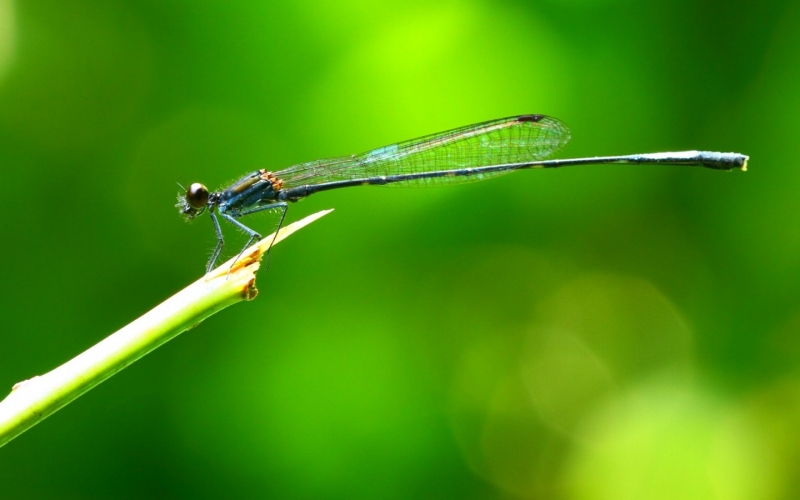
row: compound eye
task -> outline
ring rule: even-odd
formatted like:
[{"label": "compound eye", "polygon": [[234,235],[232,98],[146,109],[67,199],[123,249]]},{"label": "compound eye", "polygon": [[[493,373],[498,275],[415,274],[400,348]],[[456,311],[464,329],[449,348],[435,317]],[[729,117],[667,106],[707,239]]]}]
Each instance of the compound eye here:
[{"label": "compound eye", "polygon": [[186,197],[187,202],[192,208],[201,209],[207,205],[209,197],[209,191],[205,186],[199,183],[192,183],[187,190]]}]

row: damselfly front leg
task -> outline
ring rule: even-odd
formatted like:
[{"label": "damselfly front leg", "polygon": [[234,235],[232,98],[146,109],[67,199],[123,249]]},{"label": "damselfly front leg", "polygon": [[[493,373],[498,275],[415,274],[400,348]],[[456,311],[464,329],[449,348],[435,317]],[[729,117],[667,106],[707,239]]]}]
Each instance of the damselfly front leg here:
[{"label": "damselfly front leg", "polygon": [[238,218],[258,212],[274,209],[281,209],[281,214],[278,225],[274,233],[266,254],[266,265],[265,269],[269,269],[269,262],[271,249],[284,222],[285,216],[288,210],[288,205],[285,201],[271,204],[245,210],[240,212],[226,213],[221,213],[223,218],[249,235],[249,239],[232,263],[231,269],[251,244],[262,239],[260,234],[241,223]]}]

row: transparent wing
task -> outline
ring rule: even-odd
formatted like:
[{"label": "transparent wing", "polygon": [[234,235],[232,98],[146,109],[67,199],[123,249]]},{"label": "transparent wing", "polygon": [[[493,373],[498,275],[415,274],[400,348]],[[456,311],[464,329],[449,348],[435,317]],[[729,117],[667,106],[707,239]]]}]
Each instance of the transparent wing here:
[{"label": "transparent wing", "polygon": [[[549,157],[569,141],[570,135],[567,126],[555,118],[539,115],[523,115],[479,123],[394,144],[356,155],[318,160],[293,166],[275,173],[277,177],[283,180],[285,189],[301,185],[367,178],[371,177],[430,172],[534,161]],[[500,175],[507,172],[495,172],[474,176],[440,177],[414,180],[389,185],[413,186],[464,183]]]}]

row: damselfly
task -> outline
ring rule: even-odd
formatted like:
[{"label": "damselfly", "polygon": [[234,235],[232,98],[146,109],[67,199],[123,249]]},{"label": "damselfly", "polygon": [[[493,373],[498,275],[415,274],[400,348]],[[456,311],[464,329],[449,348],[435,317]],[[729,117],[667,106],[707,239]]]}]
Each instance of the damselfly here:
[{"label": "damselfly", "polygon": [[282,226],[288,207],[288,202],[294,202],[319,191],[362,185],[386,185],[409,186],[455,184],[481,180],[522,169],[610,163],[686,165],[725,170],[738,169],[745,170],[748,157],[737,153],[693,151],[569,159],[543,160],[562,148],[570,139],[569,128],[557,119],[542,115],[520,115],[467,126],[398,143],[355,155],[317,160],[273,172],[262,169],[249,174],[223,190],[211,192],[201,183],[193,183],[178,199],[178,207],[184,216],[191,219],[207,210],[213,222],[218,241],[207,267],[207,272],[212,269],[224,246],[224,239],[217,215],[246,233],[249,237],[246,247],[263,236],[238,220],[243,216],[266,210],[277,209],[281,211],[278,228]]}]

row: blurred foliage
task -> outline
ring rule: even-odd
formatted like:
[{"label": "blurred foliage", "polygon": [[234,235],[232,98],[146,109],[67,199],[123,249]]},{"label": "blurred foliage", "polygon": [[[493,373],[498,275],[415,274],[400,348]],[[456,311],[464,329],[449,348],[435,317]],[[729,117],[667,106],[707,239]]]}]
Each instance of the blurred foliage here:
[{"label": "blurred foliage", "polygon": [[[355,188],[318,194],[290,208],[289,220],[331,206],[335,212],[274,250],[270,272],[260,275],[258,300],[225,311],[126,370],[0,451],[1,498],[248,498],[675,499],[767,500],[800,498],[800,195],[800,3],[783,0],[757,2],[592,0],[391,2],[119,0],[0,2],[0,168],[4,198],[0,381],[6,387],[60,364],[128,322],[201,274],[215,237],[207,217],[185,225],[173,207],[180,182],[220,186],[256,168],[279,169],[302,161],[353,153],[473,122],[522,113],[552,114],[570,124],[574,139],[563,155],[582,156],[690,149],[736,151],[751,155],[750,173],[726,173],[701,169],[610,166],[524,172],[477,184],[438,189]],[[250,222],[266,233],[276,221],[267,213]],[[243,238],[228,229],[230,252]]]}]

